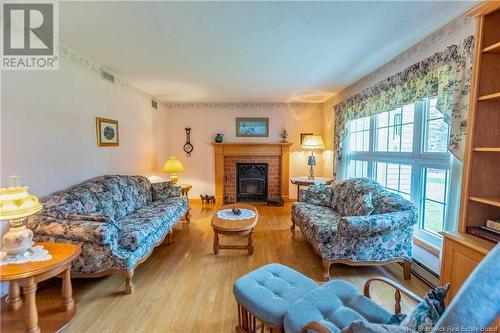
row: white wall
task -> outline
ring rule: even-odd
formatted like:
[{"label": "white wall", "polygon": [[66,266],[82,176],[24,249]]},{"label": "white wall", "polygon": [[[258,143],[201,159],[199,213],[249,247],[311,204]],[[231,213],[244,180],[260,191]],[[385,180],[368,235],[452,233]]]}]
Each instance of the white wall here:
[{"label": "white wall", "polygon": [[[9,175],[21,175],[23,184],[30,186],[30,191],[38,196],[42,196],[99,175],[114,173],[150,175],[156,165],[153,129],[153,117],[155,112],[151,107],[150,99],[129,89],[102,80],[98,74],[63,58],[58,71],[7,71],[2,73],[1,130],[1,186],[7,185]],[[97,147],[96,143],[95,116],[119,120],[120,147]]]},{"label": "white wall", "polygon": [[[307,153],[300,150],[300,133],[311,132],[318,135],[322,135],[323,123],[323,108],[321,104],[299,105],[269,104],[230,104],[202,105],[187,105],[169,106],[156,125],[159,130],[157,137],[163,136],[159,143],[168,142],[157,154],[162,162],[169,156],[178,156],[185,166],[186,171],[179,175],[179,182],[192,184],[193,188],[189,193],[191,198],[199,198],[199,194],[214,194],[215,189],[214,172],[214,155],[212,143],[217,133],[223,133],[225,142],[257,141],[262,142],[278,142],[282,139],[279,135],[282,129],[287,129],[289,134],[288,141],[295,143],[292,147],[290,172],[292,176],[307,175],[308,170],[307,161]],[[235,117],[269,117],[270,131],[270,138],[242,138],[235,135]],[[192,143],[195,149],[189,159],[182,149],[185,142],[185,127],[192,127]],[[322,176],[322,157],[317,157],[316,175]],[[290,198],[296,198],[296,186],[290,184]],[[169,175],[163,174],[163,178],[168,179]]]}]

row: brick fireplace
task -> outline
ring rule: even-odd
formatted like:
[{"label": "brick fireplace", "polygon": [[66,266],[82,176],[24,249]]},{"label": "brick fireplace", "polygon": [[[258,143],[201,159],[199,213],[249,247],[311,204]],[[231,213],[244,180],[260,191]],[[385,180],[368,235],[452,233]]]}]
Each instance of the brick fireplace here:
[{"label": "brick fireplace", "polygon": [[[267,179],[267,199],[274,199],[281,198],[285,201],[289,201],[289,152],[291,143],[227,143],[213,144],[215,149],[215,187],[216,199],[218,203],[239,201],[237,196],[238,184],[237,170],[238,164],[243,165],[251,164],[266,165]],[[255,187],[250,188],[254,191],[257,187],[260,192],[260,186],[255,183]],[[247,199],[240,196],[240,201]],[[255,201],[265,201],[256,199]]]}]

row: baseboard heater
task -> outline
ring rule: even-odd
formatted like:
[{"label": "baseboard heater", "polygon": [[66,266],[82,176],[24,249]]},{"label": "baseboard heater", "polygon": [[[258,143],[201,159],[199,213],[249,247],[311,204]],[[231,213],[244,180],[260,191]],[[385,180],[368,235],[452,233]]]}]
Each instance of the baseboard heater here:
[{"label": "baseboard heater", "polygon": [[425,266],[420,262],[417,260],[413,259],[412,261],[411,268],[412,273],[423,281],[427,284],[432,287],[435,287],[440,285],[440,280],[439,275],[430,269]]}]

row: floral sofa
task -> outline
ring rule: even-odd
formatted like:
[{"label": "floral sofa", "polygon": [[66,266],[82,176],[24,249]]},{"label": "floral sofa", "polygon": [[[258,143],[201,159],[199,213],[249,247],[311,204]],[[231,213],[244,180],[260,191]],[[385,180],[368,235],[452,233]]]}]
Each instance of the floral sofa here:
[{"label": "floral sofa", "polygon": [[49,195],[41,200],[44,208],[40,213],[29,218],[27,224],[33,230],[35,241],[51,241],[81,244],[81,254],[72,264],[72,277],[97,277],[120,272],[125,278],[125,293],[132,293],[132,278],[135,267],[146,259],[157,245],[166,239],[170,242],[170,234],[173,226],[184,216],[188,218],[188,203],[186,197],[181,196],[181,187],[165,182],[151,184],[147,178],[140,176],[107,175],[91,179],[68,189]]},{"label": "floral sofa", "polygon": [[298,226],[307,240],[311,243],[314,249],[322,257],[324,270],[323,279],[327,281],[330,277],[330,266],[335,263],[342,263],[350,265],[377,265],[393,262],[403,262],[405,280],[410,278],[410,260],[412,252],[413,225],[417,223],[417,210],[413,204],[399,195],[388,191],[375,181],[365,178],[354,178],[338,182],[332,187],[321,185],[315,185],[300,191],[299,202],[292,204],[292,231]]}]

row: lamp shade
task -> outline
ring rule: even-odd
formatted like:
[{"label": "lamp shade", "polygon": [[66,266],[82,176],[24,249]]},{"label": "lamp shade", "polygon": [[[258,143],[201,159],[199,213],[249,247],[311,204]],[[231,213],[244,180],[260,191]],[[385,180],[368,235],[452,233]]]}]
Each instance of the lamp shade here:
[{"label": "lamp shade", "polygon": [[317,135],[306,135],[303,140],[302,145],[301,147],[306,150],[323,150],[325,147],[324,143],[321,136]]},{"label": "lamp shade", "polygon": [[169,173],[179,173],[184,172],[184,167],[181,161],[175,157],[169,157],[167,161],[165,163],[162,169],[162,172]]},{"label": "lamp shade", "polygon": [[0,191],[0,220],[11,220],[20,219],[34,214],[41,210],[43,207],[40,203],[37,197],[28,193],[28,187],[23,186],[3,188]]}]

